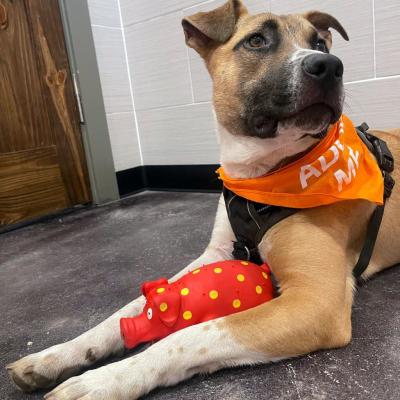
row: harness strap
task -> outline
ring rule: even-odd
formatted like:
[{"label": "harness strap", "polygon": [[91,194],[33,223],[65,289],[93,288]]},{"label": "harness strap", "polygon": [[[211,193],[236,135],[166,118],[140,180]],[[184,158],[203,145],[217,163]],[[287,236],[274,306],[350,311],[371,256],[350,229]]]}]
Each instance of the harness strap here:
[{"label": "harness strap", "polygon": [[224,187],[223,192],[229,220],[233,231],[237,240],[233,243],[233,250],[232,254],[235,259],[250,261],[257,264],[262,264],[262,260],[259,253],[258,246],[266,232],[275,225],[284,219],[297,212],[297,209],[293,209],[262,204],[253,202],[236,195],[236,194]]},{"label": "harness strap", "polygon": [[358,135],[368,147],[372,154],[374,154],[384,177],[384,205],[376,207],[372,215],[368,224],[366,238],[358,260],[353,271],[353,276],[358,279],[360,279],[370,263],[375,246],[377,238],[383,218],[386,202],[386,201],[390,196],[395,185],[395,181],[390,174],[394,169],[394,159],[386,143],[382,140],[372,135],[367,133],[369,126],[364,122],[361,126],[356,128]]},{"label": "harness strap", "polygon": [[353,276],[358,279],[360,278],[367,268],[371,260],[377,238],[383,217],[385,206],[378,206],[374,211],[370,219],[367,230],[367,235],[362,249],[358,260],[354,268],[353,272]]}]

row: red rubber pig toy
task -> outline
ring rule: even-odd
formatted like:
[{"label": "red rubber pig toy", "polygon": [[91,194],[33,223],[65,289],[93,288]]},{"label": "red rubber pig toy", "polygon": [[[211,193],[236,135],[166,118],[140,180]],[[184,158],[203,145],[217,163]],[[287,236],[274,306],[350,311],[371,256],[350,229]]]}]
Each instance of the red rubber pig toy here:
[{"label": "red rubber pig toy", "polygon": [[161,339],[172,333],[185,328],[189,326],[249,309],[273,299],[273,289],[270,277],[270,271],[267,265],[260,266],[244,261],[231,260],[210,264],[197,269],[185,275],[175,282],[169,284],[166,278],[151,282],[147,282],[142,285],[142,291],[147,300],[142,314],[133,318],[124,318],[120,320],[121,335],[127,348],[131,349],[141,343]]}]

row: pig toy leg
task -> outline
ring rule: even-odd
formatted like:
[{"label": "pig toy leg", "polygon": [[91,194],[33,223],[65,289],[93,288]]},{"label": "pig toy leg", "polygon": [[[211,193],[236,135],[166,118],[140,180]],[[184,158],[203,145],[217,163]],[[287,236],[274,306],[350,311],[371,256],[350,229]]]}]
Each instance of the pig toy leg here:
[{"label": "pig toy leg", "polygon": [[[119,320],[123,317],[132,317],[141,313],[146,299],[141,296],[114,314],[109,318],[97,326],[73,340],[51,347],[38,353],[27,356],[6,367],[11,377],[17,386],[24,391],[29,392],[42,388],[48,388],[78,373],[83,367],[87,367],[98,361],[123,351],[123,343],[120,336]],[[227,218],[224,202],[220,199],[217,216],[209,246],[200,257],[173,277],[171,281],[178,279],[186,273],[197,268],[202,265],[231,258],[232,242],[234,237]]]}]

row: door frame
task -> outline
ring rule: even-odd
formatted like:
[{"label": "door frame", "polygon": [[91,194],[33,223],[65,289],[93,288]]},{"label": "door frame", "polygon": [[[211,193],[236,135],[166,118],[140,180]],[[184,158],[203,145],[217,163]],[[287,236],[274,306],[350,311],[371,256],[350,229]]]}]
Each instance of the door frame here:
[{"label": "door frame", "polygon": [[104,103],[96,55],[87,0],[58,0],[60,9],[67,51],[72,75],[76,78],[74,83],[79,89],[79,96],[81,100],[82,111],[85,121],[81,126],[82,138],[90,180],[93,202],[98,205],[115,201],[120,198],[118,188]]}]

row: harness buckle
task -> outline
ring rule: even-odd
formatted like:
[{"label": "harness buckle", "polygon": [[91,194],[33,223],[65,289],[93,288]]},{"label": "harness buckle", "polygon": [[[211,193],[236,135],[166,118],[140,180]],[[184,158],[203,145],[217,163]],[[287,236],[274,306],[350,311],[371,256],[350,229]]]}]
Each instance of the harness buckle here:
[{"label": "harness buckle", "polygon": [[394,172],[394,159],[385,141],[382,140],[374,136],[368,134],[368,139],[373,145],[375,151],[375,155],[377,159],[379,165],[382,170],[388,173]]},{"label": "harness buckle", "polygon": [[395,185],[395,181],[389,172],[383,171],[382,172],[384,179],[384,198],[387,199],[391,196],[393,189]]},{"label": "harness buckle", "polygon": [[233,247],[233,253],[234,258],[239,260],[250,261],[251,259],[251,252],[249,248],[242,242],[234,242]]},{"label": "harness buckle", "polygon": [[361,125],[356,128],[357,129],[364,133],[365,134],[367,133],[370,128],[368,124],[365,122],[364,121]]}]

